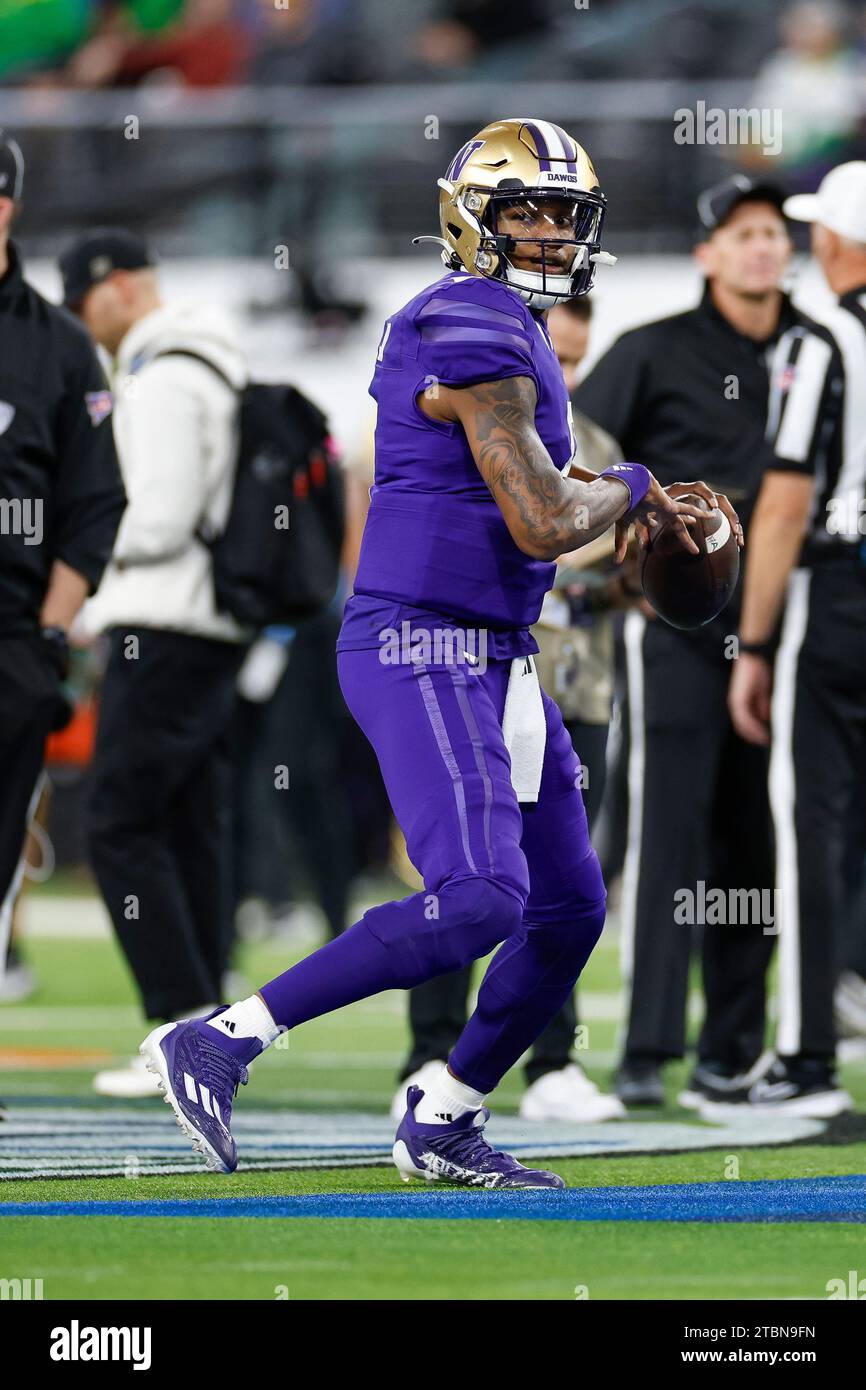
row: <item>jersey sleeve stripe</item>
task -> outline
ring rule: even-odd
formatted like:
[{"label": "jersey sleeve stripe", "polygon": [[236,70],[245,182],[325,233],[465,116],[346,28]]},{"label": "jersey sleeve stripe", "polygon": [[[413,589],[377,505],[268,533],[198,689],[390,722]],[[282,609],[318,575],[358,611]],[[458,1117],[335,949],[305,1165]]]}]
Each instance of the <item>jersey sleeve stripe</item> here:
[{"label": "jersey sleeve stripe", "polygon": [[810,334],[802,343],[796,362],[796,372],[775,444],[775,452],[778,458],[804,463],[811,454],[819,423],[819,410],[832,353],[830,346],[820,338]]},{"label": "jersey sleeve stripe", "polygon": [[774,441],[779,431],[795,364],[808,330],[796,324],[781,336],[774,350],[770,366],[770,384],[767,419],[765,434],[767,439]]},{"label": "jersey sleeve stripe", "polygon": [[460,326],[430,325],[421,326],[421,338],[426,343],[459,343],[463,345],[486,343],[495,345],[514,344],[531,353],[531,345],[528,339],[522,335],[505,333],[500,329],[486,329],[474,325]]},{"label": "jersey sleeve stripe", "polygon": [[417,322],[421,323],[425,320],[432,319],[443,320],[449,317],[472,319],[479,323],[494,323],[507,324],[521,331],[524,331],[524,321],[519,317],[502,310],[477,304],[470,301],[455,301],[445,297],[438,297],[429,301],[417,316]]}]

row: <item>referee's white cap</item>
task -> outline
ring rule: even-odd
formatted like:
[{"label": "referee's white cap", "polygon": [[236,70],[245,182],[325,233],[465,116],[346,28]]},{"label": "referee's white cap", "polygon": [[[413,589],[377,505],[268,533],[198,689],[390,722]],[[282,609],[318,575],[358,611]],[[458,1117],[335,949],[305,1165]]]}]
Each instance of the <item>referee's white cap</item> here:
[{"label": "referee's white cap", "polygon": [[790,219],[820,224],[851,240],[866,243],[866,161],[852,161],[837,166],[827,174],[815,194],[796,194],[786,199],[783,210]]},{"label": "referee's white cap", "polygon": [[0,197],[5,197],[17,202],[21,199],[23,190],[24,162],[20,148],[16,141],[0,129]]}]

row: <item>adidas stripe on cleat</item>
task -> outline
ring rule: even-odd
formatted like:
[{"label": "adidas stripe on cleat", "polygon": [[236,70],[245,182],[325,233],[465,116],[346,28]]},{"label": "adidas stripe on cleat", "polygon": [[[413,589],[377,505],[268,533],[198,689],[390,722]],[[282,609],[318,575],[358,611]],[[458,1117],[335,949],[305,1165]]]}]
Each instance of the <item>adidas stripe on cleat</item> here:
[{"label": "adidas stripe on cleat", "polygon": [[238,1086],[248,1082],[248,1070],[222,1045],[212,1029],[202,1030],[203,1019],[161,1025],[151,1032],[141,1044],[140,1051],[150,1071],[154,1073],[165,1102],[170,1105],[181,1129],[192,1142],[193,1149],[202,1155],[208,1168],[229,1173],[237,1167],[237,1150],[230,1128],[232,1105]]},{"label": "adidas stripe on cleat", "polygon": [[486,1108],[468,1112],[452,1123],[422,1124],[415,1118],[415,1109],[423,1094],[419,1087],[409,1086],[407,1093],[407,1109],[398,1130],[392,1152],[395,1164],[405,1182],[415,1178],[427,1181],[444,1181],[460,1185],[492,1189],[518,1188],[527,1189],[561,1189],[565,1187],[563,1179],[550,1171],[527,1169],[511,1155],[493,1148],[483,1136],[483,1127],[490,1114]]}]

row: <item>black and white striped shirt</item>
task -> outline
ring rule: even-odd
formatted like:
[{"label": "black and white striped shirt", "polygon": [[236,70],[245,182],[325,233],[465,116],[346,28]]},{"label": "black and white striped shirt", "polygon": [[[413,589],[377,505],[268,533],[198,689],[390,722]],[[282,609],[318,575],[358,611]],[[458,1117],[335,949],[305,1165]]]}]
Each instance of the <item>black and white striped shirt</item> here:
[{"label": "black and white striped shirt", "polygon": [[830,315],[820,324],[792,326],[780,339],[772,362],[767,432],[776,452],[772,468],[809,474],[815,478],[815,490],[802,563],[810,564],[832,556],[853,555],[857,546],[866,560],[866,285],[843,295]]}]

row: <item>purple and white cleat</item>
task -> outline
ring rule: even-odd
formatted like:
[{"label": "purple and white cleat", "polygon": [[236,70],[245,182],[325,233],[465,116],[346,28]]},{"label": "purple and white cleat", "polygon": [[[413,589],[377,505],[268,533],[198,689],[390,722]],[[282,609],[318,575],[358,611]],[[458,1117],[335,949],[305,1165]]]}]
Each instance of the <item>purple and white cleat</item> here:
[{"label": "purple and white cleat", "polygon": [[[237,1166],[237,1148],[230,1131],[232,1105],[238,1086],[248,1082],[248,1069],[232,1053],[220,1044],[219,1036],[214,1030],[201,1028],[205,1019],[179,1021],[159,1026],[146,1037],[139,1049],[150,1071],[154,1073],[165,1102],[171,1105],[180,1128],[193,1142],[193,1148],[203,1155],[208,1168],[231,1173]],[[218,1009],[209,1018],[224,1010]]]},{"label": "purple and white cleat", "polygon": [[562,1189],[566,1184],[561,1177],[549,1171],[528,1169],[507,1153],[494,1149],[483,1136],[483,1127],[490,1115],[486,1108],[467,1113],[452,1124],[422,1124],[415,1119],[415,1109],[424,1092],[414,1085],[407,1090],[407,1109],[399,1127],[392,1152],[395,1164],[405,1182],[412,1178],[492,1189],[514,1188],[531,1189]]}]

